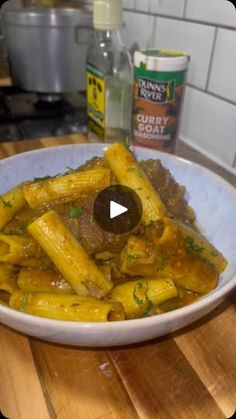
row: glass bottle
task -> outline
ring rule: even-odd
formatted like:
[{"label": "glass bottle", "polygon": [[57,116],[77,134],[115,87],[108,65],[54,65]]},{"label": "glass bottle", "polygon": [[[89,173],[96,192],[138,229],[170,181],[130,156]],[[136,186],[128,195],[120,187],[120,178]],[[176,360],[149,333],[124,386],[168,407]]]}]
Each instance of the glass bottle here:
[{"label": "glass bottle", "polygon": [[132,113],[132,99],[133,69],[130,55],[127,49],[123,45],[120,34],[120,30],[123,26],[122,5],[121,0],[94,0],[93,21],[95,31],[93,44],[89,49],[87,60],[87,106],[89,121],[89,142],[114,142],[122,140],[125,141],[129,140],[131,135]]}]

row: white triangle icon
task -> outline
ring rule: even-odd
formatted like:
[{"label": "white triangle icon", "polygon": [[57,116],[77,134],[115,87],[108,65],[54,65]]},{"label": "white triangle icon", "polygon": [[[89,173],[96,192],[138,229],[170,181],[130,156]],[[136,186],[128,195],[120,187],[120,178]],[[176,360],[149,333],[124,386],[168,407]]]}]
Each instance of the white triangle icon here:
[{"label": "white triangle icon", "polygon": [[128,211],[128,208],[125,207],[113,201],[110,201],[110,219],[112,219]]}]

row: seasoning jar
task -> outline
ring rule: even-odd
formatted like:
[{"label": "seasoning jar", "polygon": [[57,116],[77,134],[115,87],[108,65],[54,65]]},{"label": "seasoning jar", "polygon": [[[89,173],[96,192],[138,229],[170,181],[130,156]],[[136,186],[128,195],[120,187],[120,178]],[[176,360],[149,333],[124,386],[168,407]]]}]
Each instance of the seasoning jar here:
[{"label": "seasoning jar", "polygon": [[179,51],[169,50],[146,50],[135,52],[134,59],[134,96],[133,119],[133,135],[132,144],[135,145],[148,147],[172,153],[175,152],[176,141],[178,133],[180,114],[181,107],[186,79],[188,64],[191,57]]}]

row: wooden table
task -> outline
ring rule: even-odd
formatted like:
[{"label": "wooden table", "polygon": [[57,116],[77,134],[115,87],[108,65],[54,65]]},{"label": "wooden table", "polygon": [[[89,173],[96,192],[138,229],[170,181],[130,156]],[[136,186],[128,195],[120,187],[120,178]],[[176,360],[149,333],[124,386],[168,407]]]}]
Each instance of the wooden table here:
[{"label": "wooden table", "polygon": [[[235,410],[236,404],[236,335],[235,331],[236,315],[236,297],[235,292],[219,307],[203,319],[188,327],[171,335],[143,344],[111,349],[96,349],[69,347],[45,342],[24,336],[0,325],[0,409],[9,419],[45,419],[50,418],[67,419],[132,419],[137,418],[164,419],[168,418],[179,419],[219,419],[231,416]],[[27,150],[63,144],[85,142],[85,137],[75,135],[67,137],[9,143],[0,143],[0,159]],[[236,186],[236,177],[219,168],[197,153],[180,143],[178,154],[202,163],[223,176]]]}]

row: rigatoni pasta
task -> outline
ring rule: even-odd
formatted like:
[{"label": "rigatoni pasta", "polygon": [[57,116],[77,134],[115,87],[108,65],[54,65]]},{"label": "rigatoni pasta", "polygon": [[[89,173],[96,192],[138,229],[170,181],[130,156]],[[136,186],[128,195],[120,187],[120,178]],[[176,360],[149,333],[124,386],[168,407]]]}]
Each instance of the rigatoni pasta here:
[{"label": "rigatoni pasta", "polygon": [[166,213],[166,208],[158,195],[149,181],[144,171],[138,163],[132,153],[121,143],[110,146],[105,153],[105,159],[112,171],[114,173],[120,184],[127,186],[135,191],[141,200],[143,208],[143,216],[142,218],[145,225],[147,225],[151,222],[154,222],[162,218]]},{"label": "rigatoni pasta", "polygon": [[25,204],[25,200],[23,192],[22,186],[17,186],[9,191],[2,195],[0,195],[0,230],[10,221]]},{"label": "rigatoni pasta", "polygon": [[177,290],[175,286],[173,281],[170,279],[148,278],[150,279],[141,279],[124,283],[113,288],[110,294],[110,300],[115,301],[122,303],[127,318],[145,317],[149,315],[155,306],[156,306],[167,300],[168,300],[177,296]]},{"label": "rigatoni pasta", "polygon": [[47,212],[28,226],[28,231],[41,246],[48,255],[71,286],[79,295],[94,295],[100,298],[106,295],[112,287],[112,283],[104,275],[63,223],[55,211],[52,210]]},{"label": "rigatoni pasta", "polygon": [[75,295],[64,295],[41,293],[26,293],[22,291],[17,291],[11,295],[9,305],[12,308],[17,309],[26,313],[48,318],[60,320],[75,321],[85,321],[89,322],[112,321],[124,320],[125,316],[122,304],[114,302],[104,301],[100,301],[95,298]]},{"label": "rigatoni pasta", "polygon": [[15,291],[19,288],[16,281],[17,275],[17,268],[9,264],[4,263],[0,263],[0,290],[6,292],[10,294]]},{"label": "rigatoni pasta", "polygon": [[42,249],[32,237],[24,235],[7,235],[0,232],[0,262],[3,262],[15,265],[26,266],[38,266],[43,264],[41,263],[47,264],[51,263],[47,259]]},{"label": "rigatoni pasta", "polygon": [[73,289],[67,281],[63,278],[61,274],[52,269],[48,268],[43,269],[39,267],[29,268],[24,267],[19,270],[17,280],[17,284],[20,289],[26,292],[56,293],[63,294],[73,294],[75,293]]},{"label": "rigatoni pasta", "polygon": [[69,202],[76,199],[85,198],[96,193],[110,185],[110,170],[106,168],[93,169],[93,170],[77,172],[66,175],[38,181],[24,185],[23,190],[25,198],[30,207],[35,208],[45,206],[51,203],[55,204],[59,201],[64,202]]},{"label": "rigatoni pasta", "polygon": [[[149,170],[145,171],[145,164],[141,166],[130,151],[122,144],[114,144],[106,150],[103,158],[95,158],[79,169],[71,169],[64,175],[58,174],[53,177],[37,178],[18,186],[0,197],[0,303],[25,313],[52,319],[71,321],[115,321],[152,316],[189,304],[215,288],[220,274],[227,267],[227,262],[223,255],[200,233],[194,223],[194,217],[178,217],[179,209],[175,212],[172,205],[168,204],[150,176]],[[93,216],[93,206],[98,192],[117,183],[127,186],[137,193],[143,205],[143,215],[140,224],[130,232],[125,234],[112,234],[101,229]],[[177,198],[183,194],[183,189],[178,184]],[[193,211],[185,204],[185,215]],[[166,170],[166,179],[170,180],[170,173]],[[168,194],[172,203],[172,192]]]}]

